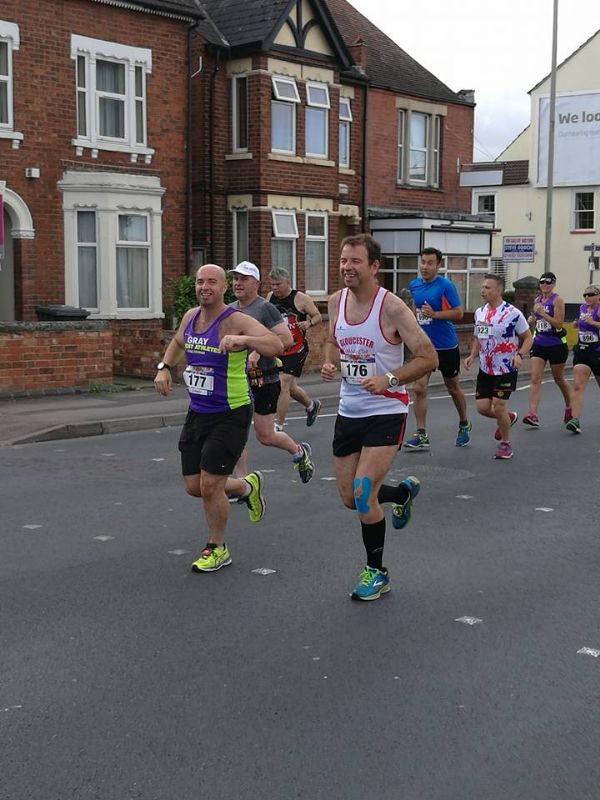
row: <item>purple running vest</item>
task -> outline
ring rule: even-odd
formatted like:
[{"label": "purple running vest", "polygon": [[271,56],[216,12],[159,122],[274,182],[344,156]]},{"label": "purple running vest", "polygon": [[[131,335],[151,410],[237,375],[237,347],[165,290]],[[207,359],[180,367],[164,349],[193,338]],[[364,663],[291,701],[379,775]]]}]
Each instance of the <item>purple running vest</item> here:
[{"label": "purple running vest", "polygon": [[247,351],[221,353],[219,349],[219,325],[222,320],[234,313],[239,313],[228,306],[205,331],[197,332],[193,328],[200,313],[200,309],[190,320],[184,331],[184,342],[187,365],[183,375],[190,400],[190,409],[198,413],[215,413],[229,411],[251,403],[246,369]]},{"label": "purple running vest", "polygon": [[[584,321],[583,316],[590,314],[590,307],[584,302],[580,307],[580,314],[578,322],[578,346],[593,351],[600,351],[600,330],[596,327]],[[596,322],[600,322],[600,305],[596,305],[591,313],[593,318]]]},{"label": "purple running vest", "polygon": [[[554,346],[562,343],[564,339],[556,333],[557,330],[547,321],[542,318],[539,314],[535,313],[536,322],[535,327],[534,343],[539,346]],[[549,316],[554,317],[554,305],[555,301],[558,296],[554,291],[544,302],[542,294],[536,297],[535,302],[543,305],[545,311]]]}]

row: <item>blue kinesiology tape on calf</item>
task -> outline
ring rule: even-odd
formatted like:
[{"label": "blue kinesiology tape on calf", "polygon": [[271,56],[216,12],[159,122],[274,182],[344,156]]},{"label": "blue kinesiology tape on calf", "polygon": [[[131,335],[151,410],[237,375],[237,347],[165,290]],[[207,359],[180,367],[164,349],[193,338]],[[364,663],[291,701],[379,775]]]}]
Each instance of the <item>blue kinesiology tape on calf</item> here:
[{"label": "blue kinesiology tape on calf", "polygon": [[[365,476],[365,477],[354,479],[354,492],[355,508],[359,513],[366,514],[371,510],[368,502],[371,491],[372,482],[369,477]],[[360,490],[360,494],[358,494],[359,488]]]}]

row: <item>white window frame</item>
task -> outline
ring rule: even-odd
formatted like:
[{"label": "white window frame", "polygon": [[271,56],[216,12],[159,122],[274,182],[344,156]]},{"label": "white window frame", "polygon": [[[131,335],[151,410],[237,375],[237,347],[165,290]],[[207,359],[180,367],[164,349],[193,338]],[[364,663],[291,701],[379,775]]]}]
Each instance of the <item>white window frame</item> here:
[{"label": "white window frame", "polygon": [[[237,153],[248,153],[248,79],[246,74],[237,74],[232,77],[232,152]],[[238,84],[241,79],[245,82],[246,92],[246,111],[245,115],[246,129],[245,133],[246,145],[242,147],[239,143],[240,139],[239,132],[239,127],[240,121],[238,117]]]},{"label": "white window frame", "polygon": [[[117,304],[120,311],[149,311],[151,303],[151,283],[152,279],[150,258],[151,238],[151,222],[150,215],[146,212],[135,209],[129,209],[119,208],[116,215],[115,250],[115,265],[118,270],[118,261],[117,254],[119,249],[136,250],[144,250],[147,254],[148,301],[148,306],[118,306],[118,291],[117,294]],[[124,240],[120,239],[120,221],[121,217],[140,217],[145,220],[146,236],[145,240]]]},{"label": "white window frame", "polygon": [[[276,106],[289,107],[291,120],[290,121],[291,145],[290,149],[277,148],[273,146],[273,113],[271,123],[271,152],[280,154],[291,155],[295,155],[296,151],[296,104],[300,104],[300,99],[295,79],[290,77],[273,75],[272,80],[273,97],[271,101],[271,109]],[[280,89],[283,85],[293,87],[292,98],[286,96],[281,93]]]},{"label": "white window frame", "polygon": [[[293,77],[274,75],[272,77],[272,85],[274,98],[279,101],[295,103],[301,103],[296,81]],[[284,86],[289,86],[293,88],[293,97],[291,98],[284,94],[279,90]]]},{"label": "white window frame", "polygon": [[[288,242],[292,242],[292,259],[291,270],[292,285],[295,285],[296,279],[296,263],[297,259],[296,255],[297,241],[299,237],[297,222],[296,211],[283,209],[272,209],[272,226],[273,234],[271,243],[278,240],[282,240]],[[279,224],[277,217],[291,218],[293,221],[293,230],[290,234],[281,230]]]},{"label": "white window frame", "polygon": [[[596,227],[596,193],[592,190],[590,191],[574,191],[572,197],[572,226],[571,230],[578,231],[595,231]],[[592,195],[593,201],[593,205],[592,209],[577,209],[577,197],[584,194],[587,195]],[[593,216],[593,223],[592,227],[582,227],[577,224],[578,218],[578,214],[586,214],[591,212]]]},{"label": "white window frame", "polygon": [[[296,214],[295,210],[277,209],[272,209],[273,238],[282,239],[290,239],[288,238],[298,239],[299,237]],[[288,218],[293,221],[293,233],[287,233],[281,230],[279,224],[278,217]]]},{"label": "white window frame", "polygon": [[13,53],[19,49],[20,45],[19,25],[11,22],[0,20],[0,42],[6,44],[7,54],[7,76],[0,76],[0,81],[6,85],[7,89],[7,119],[4,123],[0,121],[0,138],[7,138],[12,139],[14,149],[17,149],[24,137],[22,133],[15,130],[14,125],[14,72]]},{"label": "white window frame", "polygon": [[[84,148],[130,153],[132,162],[140,155],[145,157],[146,163],[150,163],[155,150],[147,146],[148,111],[147,106],[147,77],[152,71],[152,51],[147,48],[142,48],[71,34],[71,57],[75,65],[75,97],[77,113],[76,136],[71,142],[82,156]],[[125,71],[125,95],[117,98],[124,97],[124,138],[117,138],[99,135],[99,100],[101,96],[113,96],[97,89],[97,75],[96,64],[98,60],[123,64]],[[85,60],[84,70],[85,86],[80,83],[78,57]],[[85,112],[85,134],[80,129],[80,111],[83,105]],[[142,131],[138,131],[137,116],[141,105]],[[142,92],[138,92],[136,82],[141,69]]]},{"label": "white window frame", "polygon": [[[327,295],[328,291],[328,216],[327,212],[305,211],[305,289],[308,295]],[[324,288],[320,289],[311,288],[308,283],[308,277],[306,269],[306,246],[309,241],[323,242],[323,280]],[[323,219],[324,223],[324,234],[321,236],[309,235],[309,221],[310,217]]]},{"label": "white window frame", "polygon": [[[339,104],[339,128],[338,151],[338,163],[341,168],[349,169],[351,160],[350,156],[351,152],[351,124],[353,120],[350,98],[344,97],[340,97]],[[342,143],[342,129],[345,130],[345,136],[347,151],[342,154],[341,141]]]},{"label": "white window frame", "polygon": [[[97,229],[97,270],[98,308],[90,314],[90,319],[163,319],[162,282],[162,197],[164,190],[158,177],[149,175],[67,171],[57,185],[63,193],[65,257],[65,302],[70,305],[79,306],[77,246],[77,211],[92,210],[96,212]],[[131,308],[119,307],[117,301],[117,246],[146,246],[148,251],[149,308]],[[146,243],[120,242],[118,234],[118,215],[146,215],[148,239]]]},{"label": "white window frame", "polygon": [[[472,213],[475,215],[484,214],[488,216],[493,216],[493,220],[494,228],[496,225],[497,203],[497,193],[488,191],[478,191],[473,193]],[[479,210],[479,203],[481,198],[486,198],[489,197],[494,197],[494,211],[492,212]]]},{"label": "white window frame", "polygon": [[[79,275],[79,252],[81,248],[94,248],[95,252],[96,300],[98,301],[100,295],[99,278],[99,256],[100,250],[98,238],[98,216],[95,208],[83,207],[76,209],[76,224],[75,228],[76,234],[75,239],[77,274],[77,307],[83,307],[93,312],[98,311],[98,302],[93,306],[81,305],[81,297]],[[94,213],[95,235],[95,242],[80,242],[78,234],[78,217],[81,212]]]},{"label": "white window frame", "polygon": [[[241,261],[250,259],[248,251],[249,245],[249,218],[248,209],[240,208],[232,210],[232,246],[233,264],[237,265]],[[246,231],[245,235],[246,241],[246,253],[241,253],[239,249],[239,243],[238,236],[240,221],[244,220]]]},{"label": "white window frame", "polygon": [[[329,152],[329,118],[330,100],[329,89],[326,83],[314,81],[306,81],[305,85],[306,91],[305,130],[305,153],[307,157],[322,159],[327,159]],[[323,152],[316,152],[308,149],[307,122],[309,109],[316,109],[316,112],[322,117],[324,148]],[[317,91],[324,92],[327,98],[323,101],[319,100],[312,96]]]},{"label": "white window frame", "polygon": [[[397,150],[397,184],[420,186],[426,188],[439,188],[441,181],[441,136],[443,115],[421,111],[399,108],[397,120],[398,127]],[[426,122],[426,146],[415,146],[411,141],[412,115],[418,115],[424,117]],[[410,158],[413,151],[425,152],[425,179],[411,177],[410,170]]]}]

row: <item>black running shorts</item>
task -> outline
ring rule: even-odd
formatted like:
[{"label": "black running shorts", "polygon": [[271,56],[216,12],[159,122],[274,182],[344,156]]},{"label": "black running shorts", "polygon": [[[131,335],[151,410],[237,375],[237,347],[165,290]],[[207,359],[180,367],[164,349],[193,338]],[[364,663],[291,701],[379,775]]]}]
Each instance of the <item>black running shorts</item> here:
[{"label": "black running shorts", "polygon": [[452,378],[457,376],[460,371],[460,351],[458,346],[454,347],[456,348],[436,350],[439,363],[438,368],[444,378]]},{"label": "black running shorts", "polygon": [[499,375],[490,375],[479,369],[476,386],[476,399],[480,399],[495,398],[503,400],[508,400],[511,394],[516,388],[518,374],[516,371]]},{"label": "black running shorts", "polygon": [[282,364],[282,372],[296,377],[300,377],[302,373],[303,367],[309,352],[307,348],[303,348],[301,351],[288,355],[284,355],[280,357]]},{"label": "black running shorts", "polygon": [[247,442],[252,415],[252,406],[248,404],[232,411],[205,414],[189,410],[181,432],[178,447],[181,454],[182,474],[186,476],[199,474],[201,470],[216,475],[230,475],[240,457]]},{"label": "black running shorts", "polygon": [[581,347],[576,345],[573,352],[573,366],[579,364],[583,364],[589,367],[594,375],[596,377],[600,376],[600,351]]},{"label": "black running shorts", "polygon": [[538,345],[534,343],[530,352],[530,357],[535,357],[548,361],[550,365],[558,365],[565,364],[568,358],[568,347],[566,343],[559,343],[555,345],[544,346]]},{"label": "black running shorts", "polygon": [[254,402],[254,411],[257,415],[264,416],[276,413],[277,405],[281,389],[281,385],[279,379],[275,382],[271,383],[266,383],[259,387],[253,387],[251,390]]},{"label": "black running shorts", "polygon": [[404,437],[407,416],[404,412],[399,414],[377,415],[360,418],[348,418],[338,414],[335,425],[333,444],[333,453],[335,457],[343,457],[358,452],[364,447],[381,447],[396,446],[399,450]]}]

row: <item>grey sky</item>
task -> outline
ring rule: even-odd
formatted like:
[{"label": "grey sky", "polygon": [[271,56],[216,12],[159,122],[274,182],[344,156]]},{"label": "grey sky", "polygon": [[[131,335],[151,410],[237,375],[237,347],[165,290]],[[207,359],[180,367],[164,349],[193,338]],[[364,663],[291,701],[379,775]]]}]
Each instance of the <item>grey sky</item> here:
[{"label": "grey sky", "polygon": [[[420,7],[406,0],[349,0],[353,5],[413,57],[452,89],[475,89],[475,161],[495,158],[529,122],[529,90],[550,71],[551,57],[553,0],[430,0]],[[565,59],[600,28],[600,0],[559,0],[558,33],[558,63]],[[598,84],[600,89],[600,64]]]}]

